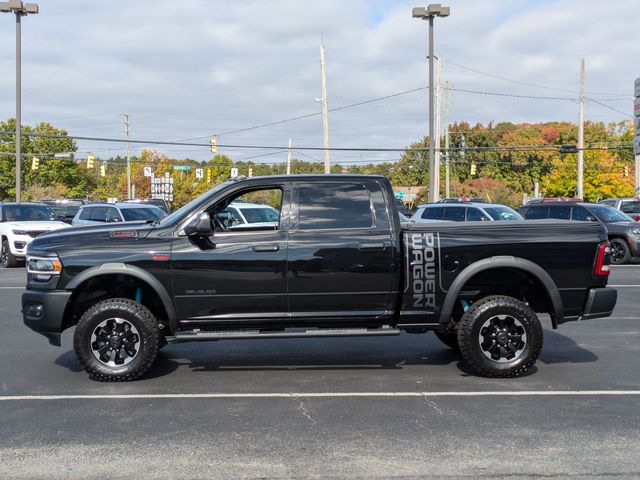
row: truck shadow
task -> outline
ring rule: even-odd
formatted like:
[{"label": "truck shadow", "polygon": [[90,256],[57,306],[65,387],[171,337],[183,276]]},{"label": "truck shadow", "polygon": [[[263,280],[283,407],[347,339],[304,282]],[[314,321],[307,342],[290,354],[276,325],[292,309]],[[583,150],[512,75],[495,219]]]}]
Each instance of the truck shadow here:
[{"label": "truck shadow", "polygon": [[[419,335],[404,334],[392,341],[379,338],[357,338],[286,340],[245,340],[204,343],[190,343],[170,345],[161,350],[155,362],[143,378],[150,379],[166,376],[184,366],[195,372],[228,371],[343,371],[370,370],[400,370],[407,366],[445,366],[454,364],[463,376],[474,375],[466,366],[459,353],[440,343],[433,334]],[[599,359],[596,355],[575,343],[572,339],[554,331],[544,329],[545,344],[539,361],[545,364],[594,362]],[[72,350],[64,353],[57,358],[55,363],[74,372],[83,371]],[[533,367],[526,376],[535,373],[537,368]]]},{"label": "truck shadow", "polygon": [[[187,366],[190,370],[198,372],[221,371],[345,371],[368,370],[400,370],[407,366],[445,366],[454,364],[462,375],[473,375],[457,352],[441,344],[432,334],[422,335],[412,335],[404,334],[394,343],[381,339],[372,339],[368,341],[361,339],[332,339],[328,340],[308,339],[300,341],[288,340],[221,342],[211,345],[213,349],[201,345],[187,344],[170,346],[160,352],[158,360],[144,378],[161,377],[174,371],[180,366]],[[545,364],[566,363],[584,363],[597,361],[598,357],[590,351],[581,347],[570,338],[551,330],[545,330],[545,344],[539,361]],[[533,367],[526,376],[536,373],[537,368]]]}]

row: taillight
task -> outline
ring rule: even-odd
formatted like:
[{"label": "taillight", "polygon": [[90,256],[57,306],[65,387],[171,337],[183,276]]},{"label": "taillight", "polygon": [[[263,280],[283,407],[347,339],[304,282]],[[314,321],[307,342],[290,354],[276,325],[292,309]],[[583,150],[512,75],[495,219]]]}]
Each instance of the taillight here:
[{"label": "taillight", "polygon": [[600,244],[598,248],[597,256],[594,269],[594,276],[600,276],[598,277],[608,276],[610,272],[609,259],[610,249],[610,245],[609,240]]}]

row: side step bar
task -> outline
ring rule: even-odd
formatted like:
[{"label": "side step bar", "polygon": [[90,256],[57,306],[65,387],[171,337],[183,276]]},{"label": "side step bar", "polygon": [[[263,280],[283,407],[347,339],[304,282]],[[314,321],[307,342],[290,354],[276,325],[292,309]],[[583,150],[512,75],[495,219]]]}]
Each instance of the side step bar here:
[{"label": "side step bar", "polygon": [[177,332],[175,336],[165,338],[170,343],[193,341],[248,339],[279,338],[300,338],[333,337],[372,336],[386,336],[399,335],[401,330],[387,327],[381,328],[325,328],[291,329],[274,331],[272,330],[240,330],[218,331],[202,331],[198,329]]}]

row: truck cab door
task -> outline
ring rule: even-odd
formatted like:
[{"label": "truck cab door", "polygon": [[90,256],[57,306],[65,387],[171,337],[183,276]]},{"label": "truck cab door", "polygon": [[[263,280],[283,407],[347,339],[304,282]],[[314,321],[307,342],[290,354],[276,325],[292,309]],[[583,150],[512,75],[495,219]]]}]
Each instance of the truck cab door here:
[{"label": "truck cab door", "polygon": [[[209,214],[213,235],[206,237],[189,236],[178,231],[174,238],[171,258],[176,307],[181,329],[212,326],[249,324],[258,321],[281,321],[289,315],[286,292],[286,266],[289,206],[290,202],[290,182],[284,182],[259,187],[254,186],[235,191],[227,197],[205,208],[203,212]],[[260,208],[269,208],[270,213],[276,209],[279,215],[267,222],[234,226],[229,220],[228,205],[232,201]]]},{"label": "truck cab door", "polygon": [[295,323],[317,320],[333,319],[342,322],[369,319],[383,320],[391,316],[393,311],[391,291],[396,267],[397,246],[381,185],[375,181],[354,180],[353,183],[329,181],[323,182],[294,183],[292,215],[288,249],[287,282],[291,320]]}]

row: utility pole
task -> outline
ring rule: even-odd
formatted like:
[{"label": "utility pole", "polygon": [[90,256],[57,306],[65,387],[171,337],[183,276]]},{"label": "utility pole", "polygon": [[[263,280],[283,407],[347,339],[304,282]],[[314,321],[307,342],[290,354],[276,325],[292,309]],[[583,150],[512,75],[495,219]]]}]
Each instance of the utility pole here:
[{"label": "utility pole", "polygon": [[584,109],[585,95],[584,91],[585,71],[585,62],[582,58],[580,69],[580,88],[579,109],[578,136],[577,169],[578,170],[577,177],[577,197],[583,200],[583,182],[584,160]]},{"label": "utility pole", "polygon": [[127,169],[127,198],[132,198],[131,171],[130,151],[129,136],[130,131],[129,130],[129,116],[126,112],[124,115],[123,113],[124,126],[124,130],[126,141],[126,147]]},{"label": "utility pole", "polygon": [[439,200],[440,194],[440,176],[441,154],[440,148],[441,144],[440,131],[441,133],[441,120],[442,112],[441,114],[442,94],[442,66],[441,59],[438,55],[437,60],[437,77],[436,94],[435,133],[434,146],[435,150],[434,167],[434,201]]},{"label": "utility pole", "polygon": [[292,150],[292,140],[291,138],[289,139],[288,150],[287,160],[286,173],[287,175],[291,175],[291,170]]},{"label": "utility pole", "polygon": [[14,13],[16,21],[16,118],[15,151],[16,170],[15,174],[16,182],[16,202],[21,203],[21,99],[21,18],[30,14],[39,14],[39,6],[34,3],[24,3],[20,0],[12,0],[5,2],[0,2],[0,12],[9,13]]},{"label": "utility pole", "polygon": [[445,198],[450,198],[450,168],[449,145],[449,123],[448,118],[449,96],[449,87],[448,80],[445,84]]},{"label": "utility pole", "polygon": [[326,73],[325,52],[323,43],[321,43],[320,48],[321,78],[322,76],[322,104],[323,126],[324,168],[324,174],[330,174],[330,163],[329,140],[328,108],[326,78]]}]

